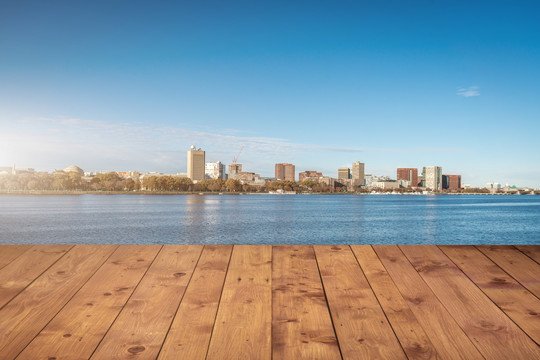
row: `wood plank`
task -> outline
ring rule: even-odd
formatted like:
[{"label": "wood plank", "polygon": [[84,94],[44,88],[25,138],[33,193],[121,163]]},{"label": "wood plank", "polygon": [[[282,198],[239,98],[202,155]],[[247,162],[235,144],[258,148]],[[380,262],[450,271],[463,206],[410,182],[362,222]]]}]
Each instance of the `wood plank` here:
[{"label": "wood plank", "polygon": [[165,245],[132,295],[92,356],[92,359],[130,359],[135,356],[139,359],[156,359],[185,291],[203,249],[203,245]]},{"label": "wood plank", "polygon": [[508,245],[485,245],[476,247],[481,251],[500,267],[520,283],[537,297],[540,298],[540,265],[526,255],[522,253],[512,246]]},{"label": "wood plank", "polygon": [[427,334],[440,357],[444,359],[484,359],[482,356],[452,317],[396,245],[374,245],[373,248],[413,313]]},{"label": "wood plank", "polygon": [[73,246],[69,245],[51,245],[47,246],[35,246],[22,254],[0,270],[0,309],[19,293],[42,273],[66,253]]},{"label": "wood plank", "polygon": [[401,347],[359,265],[349,246],[327,245],[319,245],[314,247],[328,303],[338,338],[343,359],[355,359],[359,358],[376,359],[406,359],[405,353]]},{"label": "wood plank", "polygon": [[130,296],[144,274],[156,256],[162,246],[156,245],[126,245],[118,248],[93,276],[26,348],[17,359],[82,358],[89,358]]},{"label": "wood plank", "polygon": [[516,248],[540,264],[540,245],[514,245]]},{"label": "wood plank", "polygon": [[429,338],[409,307],[388,273],[382,264],[371,246],[367,245],[350,245],[366,277],[390,323],[404,351],[409,359],[435,359],[440,358],[435,348]]},{"label": "wood plank", "polygon": [[488,359],[508,359],[512,358],[531,359],[535,358],[540,359],[540,348],[518,327],[472,282],[454,264],[437,246],[400,246],[402,251],[424,280],[468,336],[473,341],[480,352]]},{"label": "wood plank", "polygon": [[489,259],[475,247],[467,246],[439,246],[442,251],[500,308],[526,333],[538,344],[540,344],[540,300],[533,295]]},{"label": "wood plank", "polygon": [[32,248],[32,245],[0,245],[0,269],[1,269],[22,254]]},{"label": "wood plank", "polygon": [[234,247],[223,291],[209,348],[207,359],[270,359],[272,352],[271,346],[272,298],[271,278],[272,250],[271,245],[236,245]]},{"label": "wood plank", "polygon": [[314,252],[313,246],[273,246],[272,296],[273,311],[272,328],[272,337],[273,359],[341,359],[340,352],[326,300]]},{"label": "wood plank", "polygon": [[98,269],[117,247],[112,245],[93,246],[89,245],[78,245],[73,248],[0,311],[0,359],[12,359],[29,343]]},{"label": "wood plank", "polygon": [[160,352],[159,359],[177,359],[204,360],[207,353],[219,303],[232,250],[232,245],[206,245],[188,287]]}]

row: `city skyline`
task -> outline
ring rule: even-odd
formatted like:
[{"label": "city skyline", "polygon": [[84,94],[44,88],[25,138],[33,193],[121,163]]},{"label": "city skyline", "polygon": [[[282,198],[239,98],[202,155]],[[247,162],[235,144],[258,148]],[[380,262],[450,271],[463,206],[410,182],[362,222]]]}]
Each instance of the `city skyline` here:
[{"label": "city skyline", "polygon": [[365,173],[395,176],[395,168],[441,165],[446,174],[461,174],[465,183],[478,187],[490,182],[540,188],[540,146],[535,135],[540,131],[538,94],[540,90],[540,24],[535,20],[540,8],[536,2],[455,2],[451,4],[420,2],[329,4],[321,2],[256,4],[248,2],[164,4],[151,8],[134,1],[129,7],[109,2],[76,3],[65,1],[4,4],[0,17],[0,78],[0,166],[34,167],[47,172],[74,164],[90,171],[114,169],[174,173],[187,171],[186,149],[195,144],[207,151],[207,162],[220,161],[228,166],[243,146],[239,161],[246,169],[268,177],[273,176],[275,163],[294,163],[298,172],[312,169],[335,177],[338,169],[358,160],[366,164]]}]

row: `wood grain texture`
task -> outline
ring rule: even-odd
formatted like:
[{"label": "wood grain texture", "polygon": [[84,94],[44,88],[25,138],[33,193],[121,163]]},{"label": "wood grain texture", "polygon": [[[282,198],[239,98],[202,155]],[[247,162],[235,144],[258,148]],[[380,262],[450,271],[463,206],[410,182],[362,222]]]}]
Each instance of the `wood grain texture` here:
[{"label": "wood grain texture", "polygon": [[132,295],[92,356],[92,359],[132,359],[135,355],[137,359],[156,359],[172,321],[203,248],[203,245],[165,245]]},{"label": "wood grain texture", "polygon": [[0,245],[0,269],[1,269],[22,254],[32,248],[32,245]]},{"label": "wood grain texture", "polygon": [[127,245],[118,248],[93,276],[24,350],[17,359],[48,359],[52,358],[73,359],[89,358],[113,322],[162,246],[155,245],[144,246],[138,245]]},{"label": "wood grain texture", "polygon": [[272,330],[272,337],[273,359],[340,359],[341,357],[336,337],[327,305],[314,253],[313,246],[273,246],[272,296],[273,309]]},{"label": "wood grain texture", "polygon": [[535,261],[540,264],[540,245],[514,245],[514,247],[528,256]]},{"label": "wood grain texture", "polygon": [[48,268],[65,254],[73,246],[69,245],[50,245],[46,246],[35,246],[22,254],[0,270],[0,309]]},{"label": "wood grain texture", "polygon": [[234,247],[224,287],[209,348],[207,359],[270,359],[272,354],[271,343],[272,305],[271,271],[272,259],[272,247],[268,245],[236,245]]},{"label": "wood grain texture", "polygon": [[351,359],[364,358],[373,359],[377,358],[384,359],[407,359],[386,318],[354,255],[349,246],[331,245],[319,245],[314,247],[328,303],[340,345],[343,359]]},{"label": "wood grain texture", "polygon": [[392,279],[382,264],[371,246],[367,245],[350,245],[369,283],[389,321],[404,351],[409,359],[436,359],[440,358],[437,353],[429,338],[408,306],[405,300],[394,283]]},{"label": "wood grain texture", "polygon": [[441,358],[446,359],[483,359],[483,357],[449,313],[396,245],[374,245],[373,248],[413,313],[424,330]]},{"label": "wood grain texture", "polygon": [[518,327],[464,274],[454,264],[437,246],[399,246],[421,276],[464,331],[484,356],[489,359],[508,359],[512,358],[529,359],[540,359],[540,348]]},{"label": "wood grain texture", "polygon": [[232,245],[206,245],[175,317],[159,355],[159,359],[179,359],[204,360],[207,353],[219,303],[232,250]]},{"label": "wood grain texture", "polygon": [[85,245],[78,245],[73,248],[0,311],[0,359],[13,359],[29,343],[98,269],[117,247],[110,245],[97,246]]},{"label": "wood grain texture", "polygon": [[476,247],[481,251],[500,267],[520,283],[538,298],[540,298],[540,265],[530,258],[512,246],[508,245],[485,245]]},{"label": "wood grain texture", "polygon": [[533,295],[520,284],[500,268],[476,248],[469,246],[438,246],[442,251],[500,308],[526,333],[538,344],[540,344],[540,300]]}]

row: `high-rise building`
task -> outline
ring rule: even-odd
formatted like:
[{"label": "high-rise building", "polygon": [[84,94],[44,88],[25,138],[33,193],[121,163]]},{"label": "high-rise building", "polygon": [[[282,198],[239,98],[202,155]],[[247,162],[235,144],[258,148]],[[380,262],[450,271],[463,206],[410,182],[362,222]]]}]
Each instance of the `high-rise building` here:
[{"label": "high-rise building", "polygon": [[351,178],[350,169],[351,168],[338,168],[338,179],[347,179],[347,180]]},{"label": "high-rise building", "polygon": [[215,162],[210,162],[205,164],[205,178],[210,179],[225,179],[225,166],[219,161]]},{"label": "high-rise building", "polygon": [[235,179],[237,174],[241,172],[242,172],[242,164],[238,164],[236,163],[228,166],[229,172],[228,170],[229,178],[234,179]]},{"label": "high-rise building", "polygon": [[188,150],[187,155],[187,170],[188,176],[193,182],[197,182],[205,179],[205,151],[200,149],[196,149],[194,145]]},{"label": "high-rise building", "polygon": [[429,166],[427,167],[423,167],[423,171],[422,173],[424,185],[425,187],[434,191],[442,191],[442,167],[438,166]]},{"label": "high-rise building", "polygon": [[278,163],[280,164],[275,164],[275,178],[278,180],[295,181],[295,167],[293,164],[283,163]]},{"label": "high-rise building", "polygon": [[353,163],[352,164],[352,170],[351,174],[354,186],[364,186],[365,184],[364,175],[365,177],[365,164],[358,161],[357,161]]},{"label": "high-rise building", "polygon": [[410,186],[413,187],[417,187],[419,183],[418,176],[418,169],[416,168],[398,168],[397,171],[397,180],[406,180],[410,182]]},{"label": "high-rise building", "polygon": [[442,175],[443,189],[455,190],[460,189],[461,189],[461,175]]}]

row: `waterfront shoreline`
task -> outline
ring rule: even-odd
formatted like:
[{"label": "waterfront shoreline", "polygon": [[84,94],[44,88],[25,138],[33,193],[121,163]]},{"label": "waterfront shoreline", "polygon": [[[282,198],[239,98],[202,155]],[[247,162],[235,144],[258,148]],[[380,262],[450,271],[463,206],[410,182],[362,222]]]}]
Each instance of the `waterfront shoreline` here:
[{"label": "waterfront shoreline", "polygon": [[498,193],[432,193],[428,194],[408,193],[374,193],[352,192],[314,192],[290,194],[273,194],[266,192],[180,192],[168,192],[146,191],[73,191],[25,190],[0,190],[0,195],[85,195],[162,195],[160,196],[169,195],[232,195],[236,196],[241,195],[281,195],[285,196],[296,195],[373,195],[422,195],[426,196],[443,195],[540,195],[539,193],[533,194]]}]

